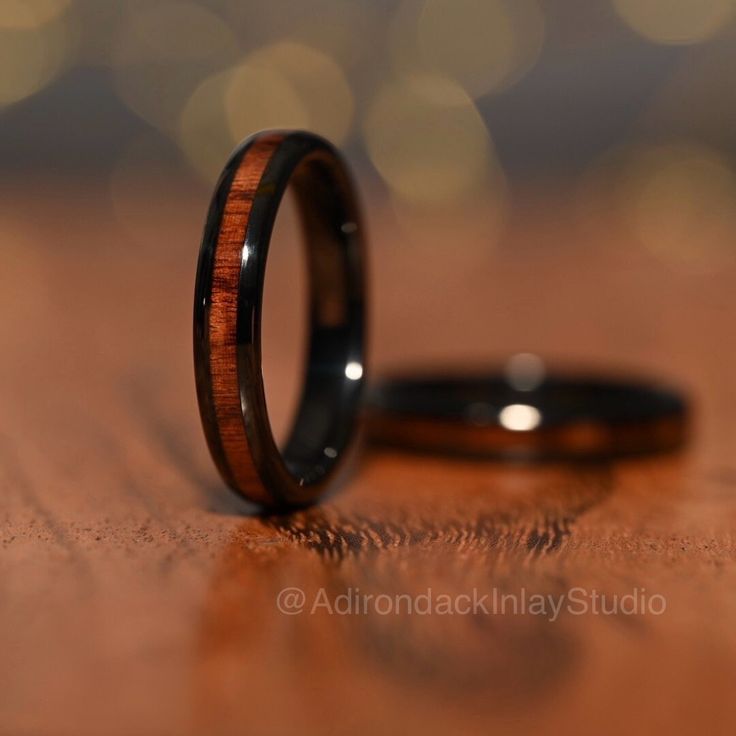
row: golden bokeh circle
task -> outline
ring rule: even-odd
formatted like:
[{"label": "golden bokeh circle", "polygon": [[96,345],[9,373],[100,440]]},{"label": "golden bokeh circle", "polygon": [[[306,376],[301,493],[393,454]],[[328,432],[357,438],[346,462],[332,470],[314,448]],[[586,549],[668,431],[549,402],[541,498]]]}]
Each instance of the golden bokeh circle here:
[{"label": "golden bokeh circle", "polygon": [[407,201],[424,204],[454,202],[475,193],[488,182],[489,173],[495,166],[490,136],[481,116],[471,99],[460,86],[445,78],[423,77],[412,82],[404,80],[388,84],[379,91],[371,105],[364,123],[365,142],[371,161],[394,194]]},{"label": "golden bokeh circle", "polygon": [[535,63],[541,51],[545,33],[544,16],[536,0],[440,0],[406,0],[397,12],[390,31],[390,43],[395,67],[399,74],[410,75],[428,73],[451,77],[474,97],[506,89],[524,76]]},{"label": "golden bokeh circle", "polygon": [[0,29],[34,29],[59,18],[67,11],[71,4],[72,0],[0,0]]},{"label": "golden bokeh circle", "polygon": [[181,110],[197,85],[208,76],[231,65],[238,57],[238,45],[234,33],[218,15],[195,3],[184,1],[145,4],[130,10],[120,27],[112,45],[110,56],[116,92],[129,109],[150,124],[167,132],[174,130]]},{"label": "golden bokeh circle", "polygon": [[177,129],[177,141],[189,164],[208,182],[214,182],[232,149],[234,142],[226,121],[224,101],[230,78],[230,71],[224,71],[209,77],[199,84],[186,102],[180,114]]},{"label": "golden bokeh circle", "polygon": [[614,8],[622,20],[634,31],[651,41],[663,44],[692,44],[708,39],[717,33],[733,18],[736,7],[734,0],[612,0]]},{"label": "golden bokeh circle", "polygon": [[213,181],[236,143],[257,131],[270,128],[306,129],[324,136],[338,145],[344,141],[349,132],[353,115],[353,97],[346,78],[336,61],[319,51],[295,42],[280,42],[254,51],[241,62],[209,77],[199,84],[183,106],[179,117],[177,138],[188,160],[206,180]]},{"label": "golden bokeh circle", "polygon": [[307,128],[339,145],[345,140],[350,129],[354,106],[352,93],[346,77],[337,62],[321,51],[296,42],[284,41],[253,51],[244,62],[233,70],[225,101],[228,124],[236,140],[257,130],[270,127]]},{"label": "golden bokeh circle", "polygon": [[[61,74],[69,63],[73,46],[68,26],[62,16],[42,23],[35,23],[36,18],[33,14],[33,6],[28,6],[28,24],[0,24],[0,106],[16,103],[39,92]],[[14,15],[15,21],[19,21],[21,15]],[[35,24],[29,23],[32,17]]]},{"label": "golden bokeh circle", "polygon": [[624,218],[638,239],[649,251],[666,260],[693,264],[719,261],[723,256],[736,256],[732,241],[736,225],[736,213],[733,208],[736,197],[736,172],[727,157],[717,150],[693,141],[679,141],[631,149],[625,154],[618,177],[617,196]]}]

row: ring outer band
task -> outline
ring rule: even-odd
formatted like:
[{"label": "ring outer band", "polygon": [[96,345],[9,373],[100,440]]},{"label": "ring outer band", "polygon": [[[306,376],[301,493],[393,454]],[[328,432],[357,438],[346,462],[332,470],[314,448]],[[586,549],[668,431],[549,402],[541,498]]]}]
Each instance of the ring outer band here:
[{"label": "ring outer band", "polygon": [[[370,444],[424,454],[436,454],[472,458],[529,461],[554,461],[558,460],[595,461],[673,451],[685,446],[690,433],[688,403],[679,391],[655,382],[632,378],[609,378],[586,375],[551,374],[539,387],[529,391],[515,391],[507,384],[501,370],[473,374],[411,374],[384,379],[371,389],[366,408],[366,437]],[[537,427],[523,432],[504,427],[499,418],[503,408],[515,404],[531,406],[538,410],[541,420]],[[482,418],[470,410],[480,405],[487,408]]]},{"label": "ring outer band", "polygon": [[[267,507],[289,507],[309,504],[327,490],[357,429],[358,409],[365,376],[351,382],[350,391],[342,397],[349,411],[342,411],[343,424],[350,425],[342,431],[340,452],[314,480],[296,477],[288,468],[275,443],[268,418],[261,363],[261,319],[266,260],[274,222],[284,192],[294,176],[306,163],[315,162],[329,172],[341,217],[356,227],[342,237],[345,253],[341,256],[348,320],[345,353],[364,367],[365,312],[364,307],[364,236],[355,190],[346,167],[335,147],[316,135],[300,131],[265,131],[249,137],[234,152],[220,176],[208,212],[197,270],[194,310],[194,356],[196,387],[203,429],[212,458],[224,482],[247,499]],[[314,301],[314,286],[310,272],[310,301]],[[307,242],[311,232],[305,227]]]}]

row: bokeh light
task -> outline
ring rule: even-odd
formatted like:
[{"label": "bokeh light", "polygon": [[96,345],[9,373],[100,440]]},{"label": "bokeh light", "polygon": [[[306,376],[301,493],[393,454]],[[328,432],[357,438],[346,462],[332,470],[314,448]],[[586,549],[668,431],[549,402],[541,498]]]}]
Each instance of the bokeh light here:
[{"label": "bokeh light", "polygon": [[471,0],[409,0],[400,7],[391,30],[392,53],[398,73],[412,75],[425,72],[449,76],[458,82],[474,97],[505,89],[520,79],[535,64],[543,45],[545,26],[543,13],[534,0],[487,0],[483,2]]},{"label": "bokeh light", "polygon": [[708,39],[724,28],[727,23],[733,18],[736,7],[734,0],[613,0],[613,6],[620,17],[636,32],[651,41],[664,44],[692,44]]},{"label": "bokeh light", "polygon": [[[338,145],[344,141],[350,128],[353,114],[353,97],[347,80],[339,65],[324,53],[299,43],[281,42],[260,49],[248,56],[244,64],[234,70],[227,93],[226,108],[230,129],[236,139],[261,128],[270,127],[305,127],[326,137]],[[281,94],[270,93],[263,80],[271,80],[277,76],[283,80]],[[258,91],[257,104],[253,102],[254,89]],[[291,89],[287,95],[283,91],[288,85]]]},{"label": "bokeh light", "polygon": [[537,408],[533,406],[525,404],[511,404],[503,408],[499,413],[498,419],[501,426],[511,431],[529,431],[535,429],[541,422],[541,414]]},{"label": "bokeh light", "polygon": [[209,75],[230,65],[238,58],[237,41],[232,31],[220,17],[205,8],[192,2],[154,2],[132,8],[119,29],[111,50],[111,59],[116,90],[123,101],[131,110],[149,123],[168,132],[174,130],[181,110],[197,84]]},{"label": "bokeh light", "polygon": [[240,64],[210,77],[198,86],[184,106],[179,120],[179,141],[188,159],[203,176],[212,181],[236,142],[248,135],[265,128],[305,128],[325,136],[338,145],[344,141],[349,131],[353,114],[353,99],[347,80],[336,62],[324,54],[301,44],[282,42],[255,51]]},{"label": "bokeh light", "polygon": [[71,0],[0,0],[0,29],[35,29],[42,25],[60,17],[71,5]]},{"label": "bokeh light", "polygon": [[255,45],[287,39],[319,50],[337,61],[344,68],[350,68],[367,57],[375,48],[376,37],[383,32],[385,11],[381,4],[368,0],[312,0],[308,2],[295,2],[291,0],[270,0],[257,6],[237,0],[225,0],[223,12],[233,25],[244,30],[243,34],[251,48]]},{"label": "bokeh light", "polygon": [[475,194],[488,183],[497,167],[489,133],[474,103],[461,87],[446,78],[436,77],[420,77],[409,81],[403,80],[388,84],[379,91],[365,118],[364,131],[366,146],[372,162],[394,194],[404,200],[419,204],[452,203]]},{"label": "bokeh light", "polygon": [[197,87],[185,104],[180,115],[177,132],[177,140],[187,160],[198,173],[208,182],[214,182],[232,148],[234,142],[226,121],[224,101],[230,78],[230,72],[221,72],[208,78]]},{"label": "bokeh light", "polygon": [[272,69],[255,67],[246,63],[235,68],[228,73],[223,103],[227,128],[231,140],[236,140],[255,131],[267,128],[308,128],[310,124],[310,115],[297,90],[284,76]]},{"label": "bokeh light", "polygon": [[507,361],[504,367],[504,373],[507,381],[516,391],[531,391],[539,387],[545,378],[546,368],[542,359],[534,353],[523,352],[512,355]]},{"label": "bokeh light", "polygon": [[0,106],[16,103],[40,91],[64,71],[70,60],[73,43],[64,15],[68,2],[56,1],[40,2],[36,0],[21,3],[8,0],[0,0]]},{"label": "bokeh light", "polygon": [[679,142],[631,149],[623,155],[618,179],[617,194],[624,219],[641,242],[652,252],[666,260],[691,265],[715,265],[725,257],[732,258],[736,253],[733,242],[733,233],[736,229],[736,174],[726,157],[718,151],[694,142]]}]

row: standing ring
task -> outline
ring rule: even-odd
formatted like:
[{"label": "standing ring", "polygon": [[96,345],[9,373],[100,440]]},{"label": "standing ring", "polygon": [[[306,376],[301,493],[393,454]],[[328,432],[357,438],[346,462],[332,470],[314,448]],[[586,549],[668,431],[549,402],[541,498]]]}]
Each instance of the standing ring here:
[{"label": "standing ring", "polygon": [[[268,131],[251,136],[235,151],[220,177],[208,213],[197,270],[194,312],[194,358],[197,393],[204,432],[214,461],[225,483],[250,500],[271,507],[309,504],[327,490],[356,429],[364,377],[364,237],[357,199],[347,168],[336,149],[325,140],[305,132]],[[288,184],[293,189],[305,236],[309,281],[309,331],[306,369],[297,414],[282,450],[277,449],[268,418],[261,364],[261,315],[267,254],[277,211]]]}]

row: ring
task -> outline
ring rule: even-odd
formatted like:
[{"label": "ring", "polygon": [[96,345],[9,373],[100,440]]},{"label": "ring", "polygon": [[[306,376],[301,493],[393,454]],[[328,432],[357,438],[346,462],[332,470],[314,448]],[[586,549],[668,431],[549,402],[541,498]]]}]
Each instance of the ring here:
[{"label": "ring", "polygon": [[[225,483],[248,499],[268,507],[306,505],[326,491],[355,433],[364,378],[364,238],[357,199],[347,168],[336,149],[323,139],[305,132],[265,131],[245,140],[230,158],[219,180],[208,213],[197,269],[194,310],[194,354],[196,386],[202,424],[211,455]],[[288,184],[293,190],[305,237],[309,278],[309,331],[306,368],[297,415],[282,450],[276,447],[268,418],[261,365],[261,319],[266,259],[277,210]]]},{"label": "ring", "polygon": [[674,450],[682,446],[687,438],[687,404],[677,391],[660,385],[636,380],[612,380],[588,376],[548,376],[531,386],[514,385],[507,374],[499,371],[487,374],[418,376],[389,379],[373,387],[367,401],[366,434],[371,443],[412,451],[488,458],[527,460],[596,460]]}]

